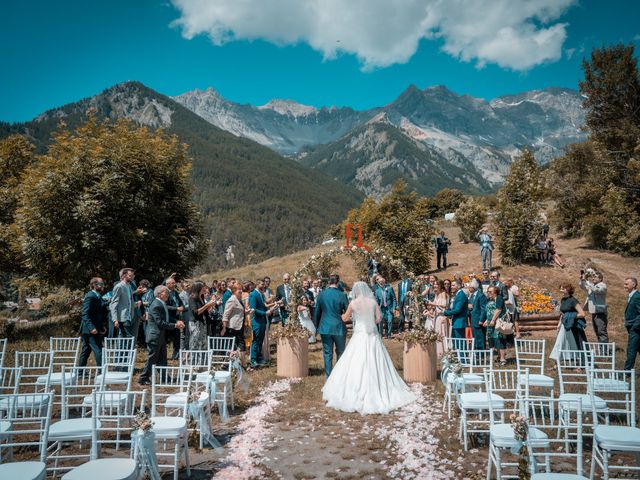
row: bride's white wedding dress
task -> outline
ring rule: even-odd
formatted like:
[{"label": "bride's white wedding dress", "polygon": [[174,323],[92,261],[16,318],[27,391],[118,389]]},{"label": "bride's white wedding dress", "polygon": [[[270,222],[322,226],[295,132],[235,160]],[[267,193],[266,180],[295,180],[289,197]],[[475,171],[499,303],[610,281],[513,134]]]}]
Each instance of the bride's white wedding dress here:
[{"label": "bride's white wedding dress", "polygon": [[341,357],[334,367],[322,390],[324,399],[329,407],[348,412],[356,411],[362,414],[386,414],[395,409],[416,401],[416,396],[398,374],[377,330],[375,319],[378,306],[368,286],[363,282],[357,282],[354,286],[354,299],[351,304],[354,324],[353,334]]}]

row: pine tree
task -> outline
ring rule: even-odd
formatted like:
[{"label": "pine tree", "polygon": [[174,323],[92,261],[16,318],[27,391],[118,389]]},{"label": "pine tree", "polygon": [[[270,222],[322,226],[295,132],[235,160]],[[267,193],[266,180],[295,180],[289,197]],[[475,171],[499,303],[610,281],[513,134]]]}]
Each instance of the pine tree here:
[{"label": "pine tree", "polygon": [[512,163],[509,174],[504,185],[498,193],[498,204],[495,221],[497,226],[498,246],[504,264],[515,264],[531,260],[536,257],[535,240],[541,229],[540,219],[540,202],[543,196],[544,189],[540,169],[530,151],[525,150],[523,154]]},{"label": "pine tree", "polygon": [[469,197],[463,202],[455,212],[455,223],[460,229],[460,240],[466,243],[477,241],[477,235],[482,226],[487,222],[487,215],[486,208],[475,199],[473,197]]}]

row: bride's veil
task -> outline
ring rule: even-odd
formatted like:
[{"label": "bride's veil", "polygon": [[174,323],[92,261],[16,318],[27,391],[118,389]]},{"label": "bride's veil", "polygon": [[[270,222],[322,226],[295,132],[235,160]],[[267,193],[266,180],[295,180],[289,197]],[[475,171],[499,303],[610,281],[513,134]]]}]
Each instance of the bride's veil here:
[{"label": "bride's veil", "polygon": [[377,305],[373,291],[368,284],[362,281],[359,281],[354,284],[352,291],[352,303],[354,326],[354,332],[356,323],[361,325],[361,329],[368,333],[372,333],[376,332],[375,315],[375,307]]},{"label": "bride's veil", "polygon": [[371,289],[368,284],[362,281],[358,281],[353,285],[352,292],[352,298],[355,302],[355,300],[368,298],[373,300],[375,298],[373,293]]}]

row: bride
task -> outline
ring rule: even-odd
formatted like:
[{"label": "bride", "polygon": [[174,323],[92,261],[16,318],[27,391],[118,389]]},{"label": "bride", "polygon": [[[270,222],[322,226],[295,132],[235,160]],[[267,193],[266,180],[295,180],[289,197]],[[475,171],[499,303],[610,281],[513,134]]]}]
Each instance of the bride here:
[{"label": "bride", "polygon": [[342,318],[345,323],[353,316],[354,325],[352,337],[344,352],[334,367],[322,390],[324,399],[329,407],[348,412],[356,411],[362,414],[384,414],[415,401],[416,397],[398,374],[377,330],[377,325],[381,320],[381,312],[369,287],[365,282],[355,282],[352,292],[352,301]]}]

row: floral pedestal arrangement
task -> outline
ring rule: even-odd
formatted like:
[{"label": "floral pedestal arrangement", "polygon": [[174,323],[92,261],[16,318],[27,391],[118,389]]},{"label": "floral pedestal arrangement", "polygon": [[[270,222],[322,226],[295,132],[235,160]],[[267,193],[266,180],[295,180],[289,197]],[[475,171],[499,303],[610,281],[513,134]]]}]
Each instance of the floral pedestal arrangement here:
[{"label": "floral pedestal arrangement", "polygon": [[440,336],[433,330],[420,327],[416,327],[399,335],[397,339],[404,342],[403,357],[403,376],[405,381],[409,383],[418,382],[423,383],[436,381],[437,377],[437,364],[436,343]]},{"label": "floral pedestal arrangement", "polygon": [[308,376],[309,369],[308,362],[308,345],[309,331],[298,324],[291,322],[283,328],[278,330],[275,335],[277,339],[277,374],[280,377],[297,378]]}]

